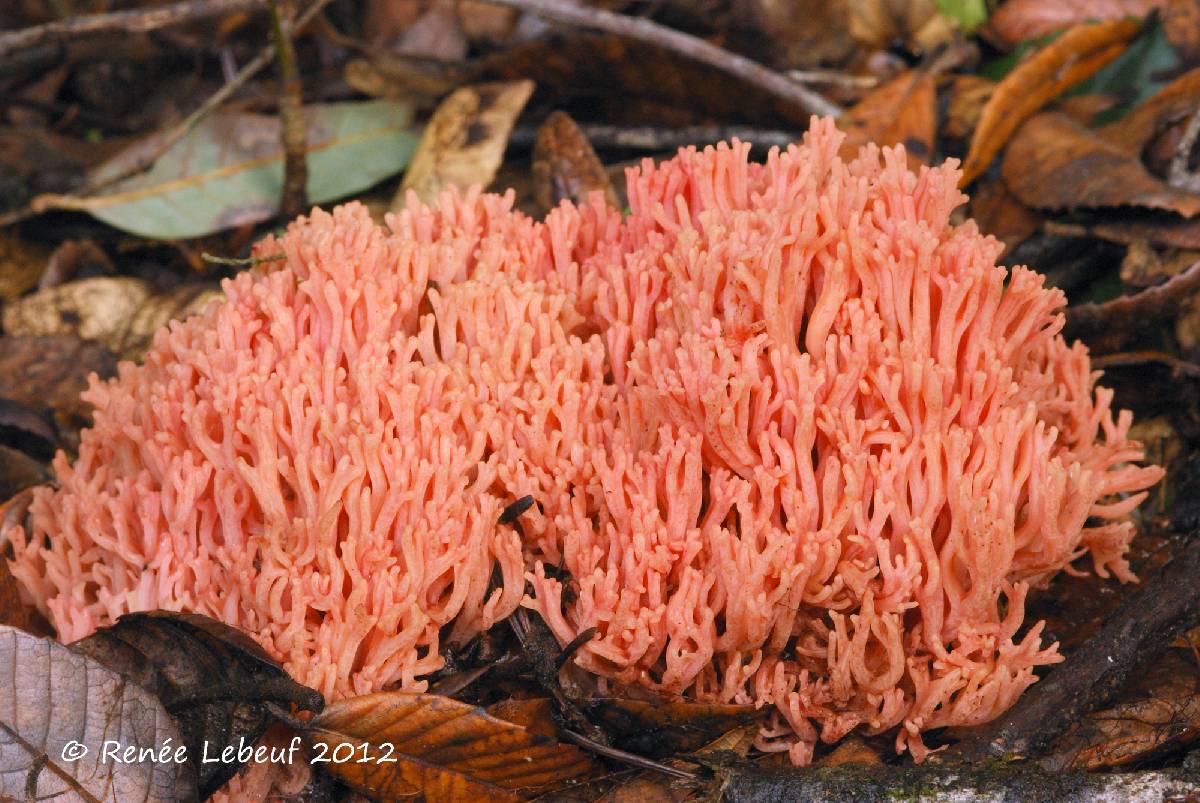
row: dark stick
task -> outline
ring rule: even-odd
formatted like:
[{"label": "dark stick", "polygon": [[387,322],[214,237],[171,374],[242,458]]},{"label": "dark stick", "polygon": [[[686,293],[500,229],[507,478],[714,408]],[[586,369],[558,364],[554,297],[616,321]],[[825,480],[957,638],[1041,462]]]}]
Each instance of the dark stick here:
[{"label": "dark stick", "polygon": [[184,0],[167,6],[74,17],[16,31],[0,33],[0,58],[15,51],[28,49],[44,43],[112,32],[135,33],[148,31],[239,11],[256,10],[266,5],[266,0]]},{"label": "dark stick", "polygon": [[284,181],[281,200],[281,214],[286,219],[294,218],[308,211],[307,194],[307,132],[303,112],[300,81],[292,35],[294,8],[291,0],[270,0],[270,7],[275,54],[280,84],[279,110],[281,119],[281,136],[284,153]]},{"label": "dark stick", "polygon": [[646,19],[611,12],[597,8],[554,0],[485,0],[490,3],[525,11],[547,19],[589,29],[605,31],[666,49],[733,75],[813,114],[837,117],[843,110],[816,92],[796,81],[757,62],[714,45],[704,40]]},{"label": "dark stick", "polygon": [[[804,132],[733,125],[702,125],[671,128],[652,126],[626,126],[582,123],[579,127],[590,143],[597,149],[628,150],[643,153],[670,151],[691,145],[701,146],[735,138],[752,143],[755,148],[785,147],[800,141]],[[509,142],[510,146],[531,147],[535,144],[538,128],[522,126],[515,128]]]},{"label": "dark stick", "polygon": [[1088,711],[1108,702],[1124,686],[1133,671],[1166,650],[1175,637],[1200,624],[1200,588],[1195,579],[1200,576],[1200,534],[1193,534],[1181,553],[1129,597],[1105,623],[1101,630],[1022,696],[1015,706],[999,719],[971,733],[937,758],[941,761],[970,761],[1037,756]]},{"label": "dark stick", "polygon": [[1070,339],[1114,331],[1139,330],[1175,312],[1186,301],[1200,289],[1200,260],[1179,274],[1160,284],[1132,295],[1122,296],[1100,304],[1089,303],[1068,307],[1064,335]]}]

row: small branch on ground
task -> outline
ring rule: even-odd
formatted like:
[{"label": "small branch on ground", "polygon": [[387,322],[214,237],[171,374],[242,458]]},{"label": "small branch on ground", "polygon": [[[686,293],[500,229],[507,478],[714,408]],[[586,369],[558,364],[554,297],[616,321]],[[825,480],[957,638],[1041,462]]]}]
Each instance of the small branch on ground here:
[{"label": "small branch on ground", "polygon": [[841,108],[803,84],[748,58],[731,52],[690,34],[675,30],[647,19],[628,16],[597,8],[555,0],[484,0],[489,3],[525,11],[546,19],[589,29],[604,31],[660,47],[728,73],[810,113],[835,117],[841,114]]},{"label": "small branch on ground", "polygon": [[267,0],[185,0],[170,5],[117,12],[73,17],[21,30],[0,33],[0,58],[11,53],[32,48],[43,44],[106,33],[140,33],[240,11],[255,10],[265,7]]},{"label": "small branch on ground", "polygon": [[291,0],[270,0],[273,42],[280,86],[279,110],[281,121],[281,136],[284,153],[284,180],[281,199],[281,214],[286,219],[291,219],[308,211],[307,194],[307,133],[302,104],[301,88],[292,34],[294,8]]},{"label": "small branch on ground", "polygon": [[995,721],[979,727],[936,758],[940,762],[972,762],[990,759],[1026,758],[1039,755],[1084,714],[1110,701],[1128,680],[1132,672],[1166,650],[1174,638],[1200,624],[1200,588],[1194,580],[1200,573],[1200,534],[1193,534],[1179,555],[1126,599],[1096,634],[1024,694],[1011,709]]},{"label": "small branch on ground", "polygon": [[1184,271],[1162,283],[1132,295],[1122,296],[1100,304],[1090,303],[1068,307],[1064,335],[1068,340],[1081,339],[1096,336],[1103,340],[1107,350],[1119,347],[1120,343],[1157,322],[1173,314],[1200,289],[1200,262],[1196,262]]},{"label": "small branch on ground", "polygon": [[1132,367],[1142,369],[1148,365],[1160,365],[1169,369],[1176,378],[1200,379],[1200,365],[1160,351],[1143,350],[1131,352],[1122,352],[1098,356],[1092,359],[1092,369],[1125,368]]}]

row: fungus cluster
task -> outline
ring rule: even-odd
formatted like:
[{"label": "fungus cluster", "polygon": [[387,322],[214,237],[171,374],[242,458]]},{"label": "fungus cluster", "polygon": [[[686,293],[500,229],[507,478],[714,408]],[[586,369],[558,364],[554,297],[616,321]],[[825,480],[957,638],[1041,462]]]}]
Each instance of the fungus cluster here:
[{"label": "fungus cluster", "polygon": [[[949,217],[962,200],[953,164],[910,173],[902,152],[866,148],[850,163],[837,157],[841,136],[829,121],[815,121],[803,143],[752,164],[746,143],[683,152],[630,173],[627,217],[601,204],[562,205],[539,223],[511,210],[512,196],[446,193],[433,208],[414,203],[380,229],[357,204],[300,219],[256,251],[286,257],[225,282],[226,301],[159,333],[142,366],[124,364],[115,380],[90,384],[95,419],[74,461],[56,457],[57,487],[38,489],[25,528],[11,529],[13,575],[69,642],[129,611],[167,607],[209,614],[247,631],[299,680],[334,698],[389,688],[421,690],[447,644],[461,643],[525,606],[537,611],[563,645],[593,626],[597,633],[572,658],[611,691],[634,685],[675,697],[770,706],[757,746],[808,763],[818,741],[833,742],[852,730],[897,732],[897,746],[923,758],[922,731],[985,721],[1004,711],[1059,653],[1022,620],[1026,593],[1087,554],[1099,575],[1133,579],[1123,555],[1134,532],[1129,516],[1162,471],[1144,465],[1126,413],[1114,414],[1083,347],[1061,339],[1063,296],[1030,269],[996,267],[1001,245]],[[504,505],[529,493],[538,503],[517,528],[496,525]]]}]

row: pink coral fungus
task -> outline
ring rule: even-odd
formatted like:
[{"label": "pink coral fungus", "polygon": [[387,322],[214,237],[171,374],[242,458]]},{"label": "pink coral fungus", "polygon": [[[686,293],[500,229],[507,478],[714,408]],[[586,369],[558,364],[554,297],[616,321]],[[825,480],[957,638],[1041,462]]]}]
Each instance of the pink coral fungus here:
[{"label": "pink coral fungus", "polygon": [[[162,607],[203,612],[245,629],[302,681],[336,697],[395,687],[415,689],[441,664],[442,641],[461,642],[526,605],[538,612],[563,644],[591,626],[597,633],[573,658],[611,688],[629,684],[694,699],[771,705],[758,745],[807,763],[818,740],[832,742],[854,729],[898,732],[898,746],[923,756],[922,731],[995,718],[1034,680],[1034,668],[1060,659],[1037,625],[1022,629],[1026,593],[1089,552],[1095,571],[1128,580],[1129,515],[1161,473],[1128,438],[1130,415],[1114,415],[1083,348],[1061,339],[1063,297],[1032,270],[996,267],[999,243],[949,219],[961,200],[953,165],[909,173],[902,153],[868,148],[848,164],[837,157],[840,135],[828,121],[816,121],[803,144],[750,164],[747,144],[688,151],[629,175],[630,214],[565,204],[539,223],[511,211],[511,197],[446,194],[435,209],[413,203],[383,231],[356,205],[302,219],[258,252],[286,254],[281,268],[245,273],[226,283],[227,301],[159,333],[144,363],[88,390],[97,412],[74,464],[57,457],[58,488],[38,491],[26,530],[13,530],[14,574],[69,641],[128,611]],[[519,532],[496,523],[503,504],[527,493],[538,501]]]}]

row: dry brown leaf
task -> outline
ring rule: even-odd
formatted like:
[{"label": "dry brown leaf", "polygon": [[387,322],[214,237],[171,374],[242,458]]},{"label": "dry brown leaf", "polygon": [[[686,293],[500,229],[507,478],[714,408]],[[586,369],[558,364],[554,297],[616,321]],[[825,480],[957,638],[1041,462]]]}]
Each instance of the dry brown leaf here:
[{"label": "dry brown leaf", "polygon": [[1088,22],[1123,20],[1127,18],[1143,18],[1153,10],[1165,8],[1167,0],[1051,0],[1006,0],[992,15],[985,29],[989,38],[1004,47],[1011,47],[1022,41],[1037,38]]},{"label": "dry brown leaf", "polygon": [[1110,143],[1061,113],[1051,112],[1036,116],[1025,123],[1009,145],[1001,167],[1003,180],[1018,200],[1030,207],[1047,210],[1130,206],[1170,211],[1188,218],[1200,213],[1200,195],[1171,187],[1148,172],[1137,157]]},{"label": "dry brown leaf", "polygon": [[[0,625],[9,625],[31,634],[53,638],[53,630],[41,615],[32,607],[23,603],[17,583],[9,568],[7,559],[0,557]],[[0,474],[4,471],[7,450],[0,446]]]},{"label": "dry brown leaf", "polygon": [[845,63],[853,54],[855,44],[850,34],[850,10],[859,3],[850,0],[734,0],[732,17],[738,25],[747,27],[750,36],[766,45],[770,63],[781,69],[815,68],[824,65]]},{"label": "dry brown leaf", "polygon": [[856,0],[849,4],[850,33],[856,41],[870,47],[884,49],[899,41],[914,49],[931,50],[952,40],[955,34],[953,24],[940,14],[935,0]]},{"label": "dry brown leaf", "polygon": [[579,204],[584,203],[592,192],[601,192],[608,206],[618,208],[616,193],[605,169],[584,133],[568,115],[562,112],[553,112],[539,129],[533,153],[532,173],[535,199],[543,211],[551,209],[565,199]]},{"label": "dry brown leaf", "polygon": [[140,279],[125,277],[97,277],[76,281],[26,296],[6,306],[3,311],[3,328],[7,334],[21,336],[76,335],[82,338],[99,342],[111,351],[121,351],[123,333],[127,322],[152,293],[149,285]]},{"label": "dry brown leaf", "polygon": [[1168,128],[1183,121],[1192,114],[1200,103],[1200,68],[1185,73],[1169,83],[1124,118],[1097,129],[1097,133],[1100,137],[1132,154],[1140,154],[1148,142]]},{"label": "dry brown leaf", "polygon": [[733,729],[760,722],[766,716],[766,710],[747,705],[629,700],[600,698],[589,703],[589,715],[611,735],[616,746],[639,755],[651,757],[666,757],[694,751]]},{"label": "dry brown leaf", "polygon": [[946,136],[957,139],[966,139],[976,127],[983,108],[995,90],[996,82],[976,75],[964,74],[953,76],[949,92],[950,96],[942,126],[942,133]]},{"label": "dry brown leaf", "polygon": [[153,690],[173,716],[203,800],[225,784],[247,759],[204,761],[204,757],[222,756],[226,750],[236,751],[243,744],[255,744],[274,720],[268,703],[292,705],[301,710],[319,711],[324,703],[320,693],[294,682],[260,645],[243,632],[204,615],[153,611],[122,615],[116,623],[70,645],[71,650],[95,660],[143,688]]},{"label": "dry brown leaf", "polygon": [[1005,244],[1005,253],[1010,251],[1040,229],[1043,219],[1041,215],[1018,201],[999,178],[988,181],[982,181],[973,191],[970,204],[971,215],[983,233],[993,235]]},{"label": "dry brown leaf", "polygon": [[480,708],[445,697],[397,692],[385,692],[348,699],[330,705],[313,722],[307,735],[314,748],[315,763],[325,754],[331,759],[323,765],[351,787],[385,801],[417,797],[430,803],[450,803],[454,801],[518,801],[524,791],[554,787],[591,775],[594,763],[583,752],[491,715]]},{"label": "dry brown leaf", "polygon": [[0,231],[0,300],[12,301],[37,286],[38,280],[45,268],[51,251],[43,246],[31,243],[19,238],[9,231]]},{"label": "dry brown leaf", "polygon": [[159,751],[170,740],[169,756],[182,741],[173,719],[153,694],[98,663],[57,643],[0,625],[0,671],[5,679],[4,693],[0,697],[0,799],[33,800],[177,801],[198,799],[194,779],[186,765],[172,761],[103,761],[105,739],[118,739],[122,749]]},{"label": "dry brown leaf", "polygon": [[706,796],[700,796],[660,773],[646,772],[623,783],[619,783],[598,799],[595,803],[683,803],[694,800],[706,799]]},{"label": "dry brown leaf", "polygon": [[872,91],[837,120],[837,124],[847,135],[839,151],[843,159],[853,159],[861,147],[873,142],[881,146],[904,145],[910,168],[915,170],[931,160],[937,127],[935,79],[928,70],[910,70]]},{"label": "dry brown leaf", "polygon": [[871,748],[859,736],[851,736],[842,740],[833,751],[822,758],[815,765],[828,768],[846,765],[853,765],[874,766],[882,764],[882,760],[877,752]]},{"label": "dry brown leaf", "polygon": [[1159,217],[1132,219],[1124,217],[1096,222],[1084,228],[1084,234],[1119,243],[1126,244],[1139,240],[1145,240],[1157,245],[1188,249],[1200,249],[1200,219],[1184,220],[1173,218],[1164,220]]},{"label": "dry brown leaf", "polygon": [[1019,65],[1000,82],[981,113],[964,165],[960,186],[965,187],[985,170],[1020,125],[1045,105],[1071,87],[1089,77],[1118,56],[1140,29],[1136,22],[1122,20],[1079,26],[1070,30]]},{"label": "dry brown leaf", "polygon": [[1148,287],[1156,284],[1166,278],[1177,275],[1200,259],[1200,251],[1188,249],[1171,249],[1161,252],[1155,248],[1146,240],[1136,240],[1129,244],[1120,266],[1119,274],[1122,281],[1132,287]]},{"label": "dry brown leaf", "polygon": [[519,81],[478,84],[460,88],[443,101],[427,124],[392,206],[394,211],[404,208],[408,191],[413,191],[424,202],[432,202],[442,189],[452,186],[464,189],[476,184],[486,187],[492,180],[502,160],[511,129],[533,90],[533,81]]},{"label": "dry brown leaf", "polygon": [[1167,0],[1163,18],[1163,25],[1165,37],[1184,64],[1194,64],[1200,61],[1200,0]]}]

